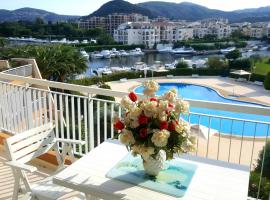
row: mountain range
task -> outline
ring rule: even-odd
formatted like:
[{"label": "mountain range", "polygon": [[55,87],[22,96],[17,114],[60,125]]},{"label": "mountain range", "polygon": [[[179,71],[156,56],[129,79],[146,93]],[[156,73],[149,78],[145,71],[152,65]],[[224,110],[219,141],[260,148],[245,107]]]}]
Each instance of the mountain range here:
[{"label": "mountain range", "polygon": [[225,11],[214,9],[210,9],[206,7],[196,4],[187,2],[178,3],[174,3],[158,1],[153,1],[136,4],[129,3],[128,1],[120,0],[112,0],[102,5],[98,10],[87,16],[81,16],[61,15],[43,10],[30,8],[23,8],[12,11],[0,9],[0,22],[7,21],[34,21],[38,17],[42,18],[45,21],[50,21],[54,22],[59,21],[64,21],[82,19],[86,19],[93,16],[106,16],[113,13],[137,13],[148,16],[150,18],[154,18],[159,16],[164,17],[171,19],[177,19],[191,21],[199,20],[207,18],[218,17],[228,18],[230,22],[242,22],[247,21],[247,22],[270,21],[270,6],[265,7],[245,9],[232,11]]},{"label": "mountain range", "polygon": [[45,10],[30,8],[22,8],[15,10],[11,11],[2,9],[0,9],[0,22],[11,21],[32,21],[36,20],[37,17],[41,18],[45,21],[47,22],[52,21],[50,22],[64,21],[75,20],[79,18],[81,16],[62,15],[57,14],[52,12],[45,11]]}]

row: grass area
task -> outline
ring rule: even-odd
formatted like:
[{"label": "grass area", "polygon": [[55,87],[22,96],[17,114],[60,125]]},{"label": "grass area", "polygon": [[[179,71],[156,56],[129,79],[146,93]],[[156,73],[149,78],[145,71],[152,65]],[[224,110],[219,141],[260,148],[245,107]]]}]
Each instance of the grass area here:
[{"label": "grass area", "polygon": [[255,72],[256,74],[265,75],[269,72],[270,72],[270,64],[269,60],[270,58],[264,58],[263,60],[256,63],[255,65],[256,67]]}]

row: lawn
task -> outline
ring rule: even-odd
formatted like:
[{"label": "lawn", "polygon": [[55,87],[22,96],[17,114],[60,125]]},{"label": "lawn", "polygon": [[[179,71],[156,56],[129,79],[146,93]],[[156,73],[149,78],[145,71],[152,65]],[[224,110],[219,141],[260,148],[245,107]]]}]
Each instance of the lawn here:
[{"label": "lawn", "polygon": [[256,63],[255,65],[256,67],[255,72],[256,74],[265,75],[269,72],[270,72],[270,63],[268,62],[270,58],[266,58],[261,61]]}]

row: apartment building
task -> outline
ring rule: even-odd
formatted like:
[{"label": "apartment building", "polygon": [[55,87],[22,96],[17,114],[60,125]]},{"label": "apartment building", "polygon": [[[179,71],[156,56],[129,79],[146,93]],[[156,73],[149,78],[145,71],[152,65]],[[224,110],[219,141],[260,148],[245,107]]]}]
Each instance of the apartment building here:
[{"label": "apartment building", "polygon": [[150,48],[152,48],[156,43],[169,42],[171,43],[192,38],[193,38],[193,29],[184,27],[182,23],[177,22],[161,21],[156,21],[152,22],[137,22],[133,23],[131,22],[120,25],[114,32],[114,39],[118,42],[124,44],[143,44]]},{"label": "apartment building", "polygon": [[103,17],[91,17],[87,19],[79,21],[78,23],[78,27],[82,29],[87,29],[85,30],[96,28],[103,28],[108,34],[112,35],[114,34],[114,30],[118,28],[118,26],[124,23],[129,22],[136,22],[149,21],[148,17],[143,15],[134,13],[130,14],[123,14],[116,13]]}]

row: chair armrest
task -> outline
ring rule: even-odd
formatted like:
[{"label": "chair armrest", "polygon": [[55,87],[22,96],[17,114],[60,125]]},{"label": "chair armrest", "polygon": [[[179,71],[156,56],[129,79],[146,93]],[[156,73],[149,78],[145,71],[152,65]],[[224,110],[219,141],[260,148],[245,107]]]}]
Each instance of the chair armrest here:
[{"label": "chair armrest", "polygon": [[7,165],[12,167],[15,168],[29,172],[32,172],[30,173],[37,171],[37,168],[33,166],[28,165],[18,162],[14,161],[13,161],[6,162]]},{"label": "chair armrest", "polygon": [[70,144],[74,144],[85,145],[85,141],[76,140],[70,139],[59,139],[61,138],[55,140],[58,142],[66,143]]}]

